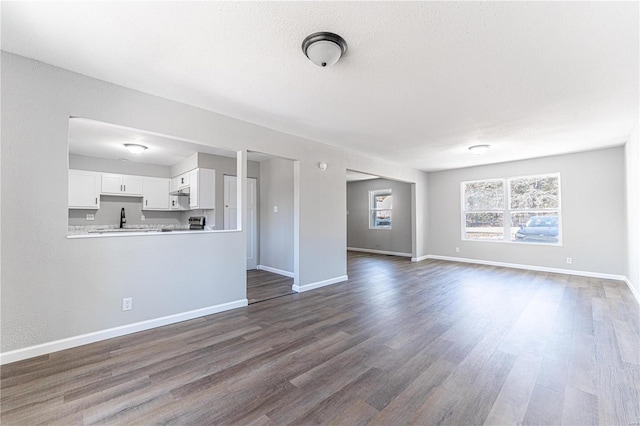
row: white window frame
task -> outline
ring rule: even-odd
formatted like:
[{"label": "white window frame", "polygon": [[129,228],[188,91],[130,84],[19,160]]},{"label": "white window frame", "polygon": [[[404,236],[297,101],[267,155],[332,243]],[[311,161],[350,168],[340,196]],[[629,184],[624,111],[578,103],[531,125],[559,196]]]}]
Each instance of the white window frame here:
[{"label": "white window frame", "polygon": [[[460,182],[461,241],[484,242],[507,243],[522,245],[538,245],[563,246],[562,235],[563,228],[562,224],[561,177],[559,172],[549,173],[484,179]],[[504,194],[504,210],[484,210],[480,212],[503,213],[503,239],[498,240],[466,238],[466,214],[474,211],[465,211],[465,185],[470,183],[481,182],[490,182],[493,181],[502,181]],[[557,209],[511,209],[511,180],[527,178],[544,178],[546,177],[553,177],[557,178],[558,184],[558,205]],[[511,214],[519,212],[530,213],[540,212],[557,211],[558,215],[558,242],[554,243],[529,241],[525,242],[511,241]]]},{"label": "white window frame", "polygon": [[[374,197],[387,194],[392,197],[393,195],[391,188],[386,188],[388,189],[369,190],[369,195],[368,199],[369,207],[369,229],[382,230],[388,230],[392,229],[393,219],[393,214],[392,209],[393,203],[393,197],[392,199],[392,204],[390,208],[374,208]],[[376,226],[373,218],[373,213],[379,211],[389,211],[390,225]]]}]

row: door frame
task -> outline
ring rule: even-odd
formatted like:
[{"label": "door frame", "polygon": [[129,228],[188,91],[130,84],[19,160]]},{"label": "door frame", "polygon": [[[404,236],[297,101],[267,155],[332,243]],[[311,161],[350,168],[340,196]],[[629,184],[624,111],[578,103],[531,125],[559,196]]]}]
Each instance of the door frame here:
[{"label": "door frame", "polygon": [[[249,189],[250,183],[253,183],[254,189],[255,201],[253,204],[253,214],[247,214],[247,229],[241,229],[247,232],[251,229],[253,230],[253,237],[250,243],[248,234],[247,236],[247,244],[245,252],[247,257],[251,249],[253,254],[252,258],[246,257],[247,263],[247,270],[257,269],[258,263],[258,238],[259,228],[258,211],[259,207],[258,184],[258,178],[251,177],[247,177],[247,199],[251,193]],[[234,179],[236,183],[236,190],[238,177],[235,175],[223,174],[223,200],[224,204],[223,213],[223,229],[228,229],[228,222],[229,218],[227,201],[229,193],[227,183],[230,179]],[[250,205],[249,199],[247,200],[245,211]],[[235,229],[240,229],[237,225]]]}]

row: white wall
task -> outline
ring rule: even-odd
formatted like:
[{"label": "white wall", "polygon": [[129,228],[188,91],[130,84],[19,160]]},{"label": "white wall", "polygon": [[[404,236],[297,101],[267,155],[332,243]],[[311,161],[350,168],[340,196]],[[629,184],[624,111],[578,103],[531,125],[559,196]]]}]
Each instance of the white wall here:
[{"label": "white wall", "polygon": [[[259,241],[260,247],[260,265],[294,274],[294,162],[285,159],[275,158],[260,162],[259,197],[261,201],[260,206],[260,237]],[[273,211],[275,205],[278,209],[277,213]]]},{"label": "white wall", "polygon": [[640,171],[640,157],[639,128],[636,126],[625,146],[625,173],[626,183],[625,187],[626,193],[626,217],[628,229],[627,239],[626,276],[635,295],[636,299],[640,302]]},{"label": "white wall", "polygon": [[[87,239],[66,239],[68,208],[67,210],[68,116],[78,116],[213,146],[221,140],[226,148],[245,152],[250,150],[295,160],[294,189],[298,211],[295,220],[295,262],[298,266],[297,281],[300,287],[343,280],[346,274],[346,193],[345,182],[347,159],[357,162],[353,153],[237,120],[200,109],[103,82],[15,55],[2,52],[2,203],[1,246],[2,260],[1,351],[5,353],[80,335],[246,299],[245,236],[241,231],[208,234]],[[122,297],[134,297],[134,310],[121,312]],[[366,158],[365,163],[372,169],[386,169],[385,163]],[[427,175],[393,166],[401,174]],[[317,161],[329,163],[327,171],[319,171]],[[422,247],[426,239],[423,234],[418,242]],[[424,231],[426,223],[418,225]],[[239,170],[239,177],[247,174]]]},{"label": "white wall", "polygon": [[[385,179],[374,179],[347,183],[347,247],[375,250],[412,255],[412,243],[411,184]],[[369,229],[369,190],[392,189],[392,229]]]},{"label": "white wall", "polygon": [[[430,232],[431,254],[443,256],[554,268],[624,276],[625,270],[626,238],[624,188],[624,152],[622,147],[558,156],[432,173],[429,177]],[[562,232],[562,246],[556,246],[496,242],[462,241],[461,236],[460,183],[464,181],[548,173],[559,172],[561,176]],[[565,261],[569,256],[573,261],[570,266]],[[459,247],[461,252],[455,253],[455,247]]]}]

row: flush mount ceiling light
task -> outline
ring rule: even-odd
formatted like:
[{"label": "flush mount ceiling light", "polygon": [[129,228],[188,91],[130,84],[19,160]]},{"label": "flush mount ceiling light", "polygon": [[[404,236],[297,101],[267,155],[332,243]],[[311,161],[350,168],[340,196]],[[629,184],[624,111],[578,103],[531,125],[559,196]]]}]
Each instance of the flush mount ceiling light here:
[{"label": "flush mount ceiling light", "polygon": [[323,67],[330,66],[336,63],[347,50],[347,43],[343,38],[336,34],[328,32],[317,32],[306,37],[302,44],[302,49],[304,53],[315,65]]},{"label": "flush mount ceiling light", "polygon": [[490,147],[490,145],[482,144],[484,145],[475,145],[468,148],[470,151],[476,155],[480,155],[486,152]]},{"label": "flush mount ceiling light", "polygon": [[124,145],[128,151],[134,154],[139,154],[143,152],[149,148],[145,146],[138,144],[124,144]]}]

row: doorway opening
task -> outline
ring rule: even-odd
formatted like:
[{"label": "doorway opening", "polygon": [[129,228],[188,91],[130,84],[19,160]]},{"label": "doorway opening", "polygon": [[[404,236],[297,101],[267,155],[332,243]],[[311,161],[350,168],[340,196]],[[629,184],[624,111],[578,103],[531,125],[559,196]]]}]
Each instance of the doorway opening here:
[{"label": "doorway opening", "polygon": [[351,170],[347,170],[347,251],[372,253],[412,258],[413,254],[414,237],[413,200],[414,184]]},{"label": "doorway opening", "polygon": [[[247,243],[246,247],[247,259],[247,298],[249,304],[255,303],[295,293],[293,289],[294,281],[294,219],[295,215],[294,196],[294,161],[276,156],[251,151],[247,153],[248,164],[247,168],[246,231]],[[238,180],[236,176],[224,175],[224,229],[238,229],[237,218],[237,190]]]}]

